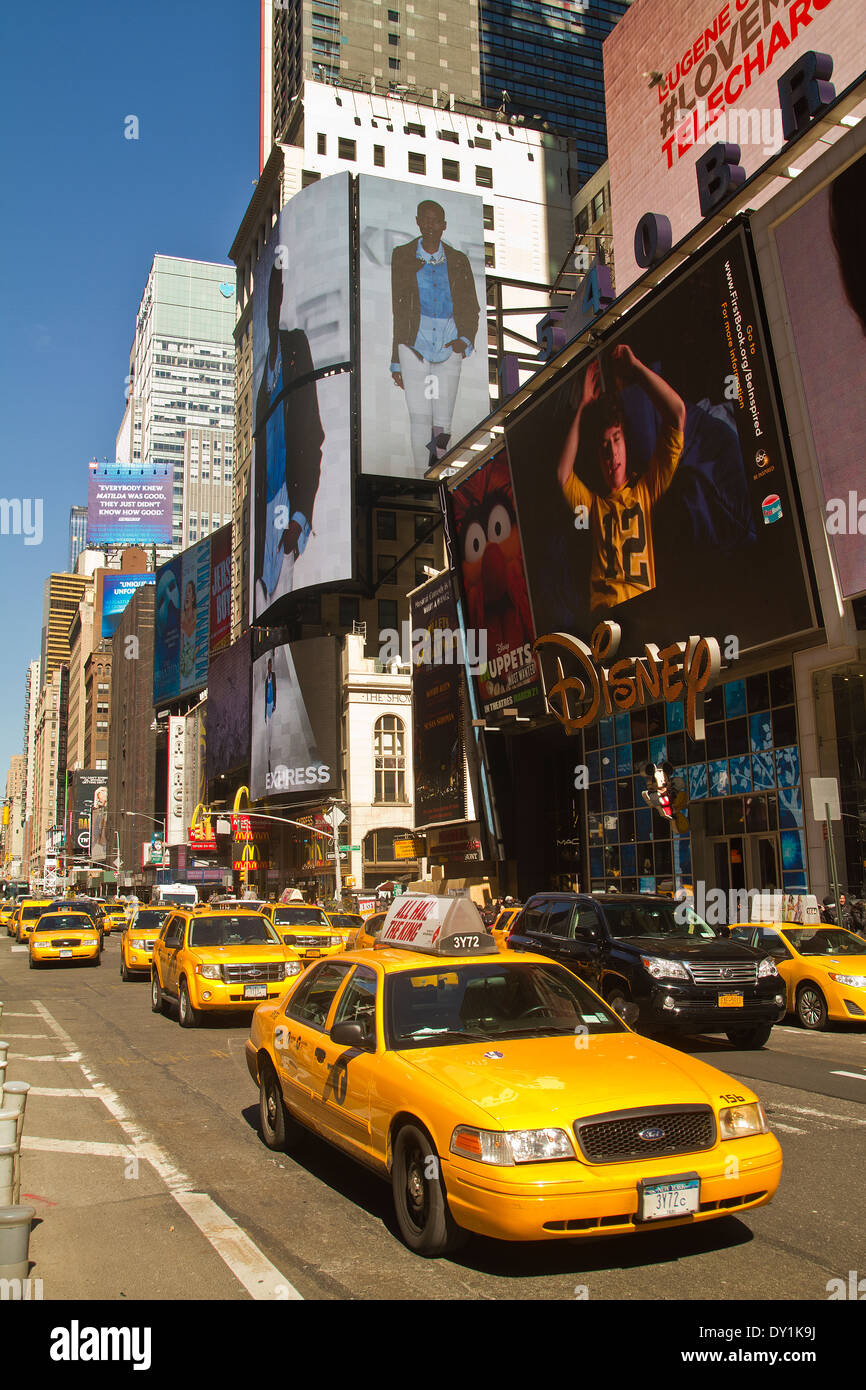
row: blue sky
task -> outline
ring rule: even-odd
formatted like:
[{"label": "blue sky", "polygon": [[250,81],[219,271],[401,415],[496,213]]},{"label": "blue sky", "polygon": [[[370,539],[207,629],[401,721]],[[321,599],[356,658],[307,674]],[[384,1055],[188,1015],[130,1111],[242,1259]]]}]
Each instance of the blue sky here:
[{"label": "blue sky", "polygon": [[[0,99],[3,206],[2,228],[3,306],[0,345],[2,498],[43,499],[43,540],[26,546],[22,536],[0,535],[0,570],[2,663],[0,679],[0,776],[4,783],[11,753],[23,752],[24,676],[27,663],[40,655],[43,579],[67,566],[69,509],[86,501],[89,458],[113,458],[136,310],[155,252],[224,263],[258,173],[259,8],[257,0],[220,0],[188,4],[155,0],[136,5],[81,0],[73,5],[47,0],[39,5],[3,5],[0,25],[4,70]],[[139,140],[123,137],[127,116],[138,116]]]}]

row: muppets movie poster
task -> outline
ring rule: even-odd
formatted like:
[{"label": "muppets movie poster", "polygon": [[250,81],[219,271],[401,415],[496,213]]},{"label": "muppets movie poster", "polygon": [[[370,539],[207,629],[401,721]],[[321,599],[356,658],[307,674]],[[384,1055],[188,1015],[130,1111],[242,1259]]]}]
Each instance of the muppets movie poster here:
[{"label": "muppets movie poster", "polygon": [[478,677],[479,698],[485,717],[514,704],[526,715],[543,711],[544,704],[538,669],[532,651],[534,632],[508,459],[504,450],[492,457],[452,492],[458,567],[461,576],[466,626],[478,633],[486,632],[487,664]]}]

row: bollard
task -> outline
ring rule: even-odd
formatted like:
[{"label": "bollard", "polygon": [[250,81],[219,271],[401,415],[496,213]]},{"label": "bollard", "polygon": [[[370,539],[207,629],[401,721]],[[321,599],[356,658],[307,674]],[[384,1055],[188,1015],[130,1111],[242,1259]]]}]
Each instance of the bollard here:
[{"label": "bollard", "polygon": [[7,1082],[4,1087],[4,1110],[15,1110],[18,1116],[17,1129],[17,1135],[19,1146],[22,1132],[27,1098],[30,1088],[29,1084],[25,1082]]},{"label": "bollard", "polygon": [[18,1133],[18,1110],[14,1108],[0,1109],[0,1146],[14,1145],[16,1149],[20,1147],[20,1137]]},{"label": "bollard", "polygon": [[5,1083],[7,1067],[7,1063],[0,1063],[0,1109],[3,1105],[3,1092]]},{"label": "bollard", "polygon": [[0,1146],[0,1208],[12,1206],[14,1201],[14,1191],[18,1175],[16,1162],[18,1155],[17,1144]]},{"label": "bollard", "polygon": [[8,1060],[8,1051],[9,1045],[8,1041],[0,1040],[0,1065],[5,1065]]},{"label": "bollard", "polygon": [[35,1208],[28,1206],[0,1205],[0,1279],[26,1279],[29,1271],[29,1241],[31,1224],[35,1216]]}]

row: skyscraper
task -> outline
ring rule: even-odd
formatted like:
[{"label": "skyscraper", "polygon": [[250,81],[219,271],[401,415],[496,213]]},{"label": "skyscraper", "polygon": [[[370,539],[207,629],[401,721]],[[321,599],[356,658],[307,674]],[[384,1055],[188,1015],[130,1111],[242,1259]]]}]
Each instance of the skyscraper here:
[{"label": "skyscraper", "polygon": [[604,162],[607,153],[602,52],[603,41],[629,7],[628,0],[479,0],[482,103],[536,124],[543,122],[576,138],[581,184]]},{"label": "skyscraper", "polygon": [[[234,353],[235,291],[233,267],[155,255],[137,314],[131,353],[127,403],[117,439],[118,460],[170,466],[173,470],[172,544],[178,546],[200,538],[230,519],[234,416]],[[184,504],[193,487],[196,509]]]},{"label": "skyscraper", "polygon": [[69,549],[68,572],[75,573],[78,555],[86,548],[87,534],[87,506],[73,506],[70,510],[69,533]]},{"label": "skyscraper", "polygon": [[434,105],[456,100],[478,104],[539,126],[543,123],[577,140],[580,181],[584,182],[606,159],[606,144],[602,42],[628,8],[631,0],[449,0],[447,10],[391,0],[392,9],[363,0],[341,9],[337,0],[324,0],[310,9],[297,0],[261,0],[260,169],[275,142],[286,141],[290,112],[306,78],[350,87],[360,80],[381,93],[392,91],[432,97]]}]

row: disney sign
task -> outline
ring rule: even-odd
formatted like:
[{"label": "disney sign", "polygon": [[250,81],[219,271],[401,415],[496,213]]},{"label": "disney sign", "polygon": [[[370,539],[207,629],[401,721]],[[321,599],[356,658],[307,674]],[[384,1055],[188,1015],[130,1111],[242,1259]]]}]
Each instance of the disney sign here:
[{"label": "disney sign", "polygon": [[[719,678],[722,657],[717,639],[693,636],[661,649],[653,643],[644,644],[644,656],[623,658],[604,664],[616,656],[622,638],[619,624],[606,619],[595,627],[589,645],[567,633],[551,633],[535,639],[534,650],[538,652],[548,708],[570,735],[614,712],[628,710],[661,700],[669,703],[684,695],[685,726],[693,741],[705,738],[701,693]],[[540,653],[552,650],[555,655],[556,680],[550,684]]]}]

